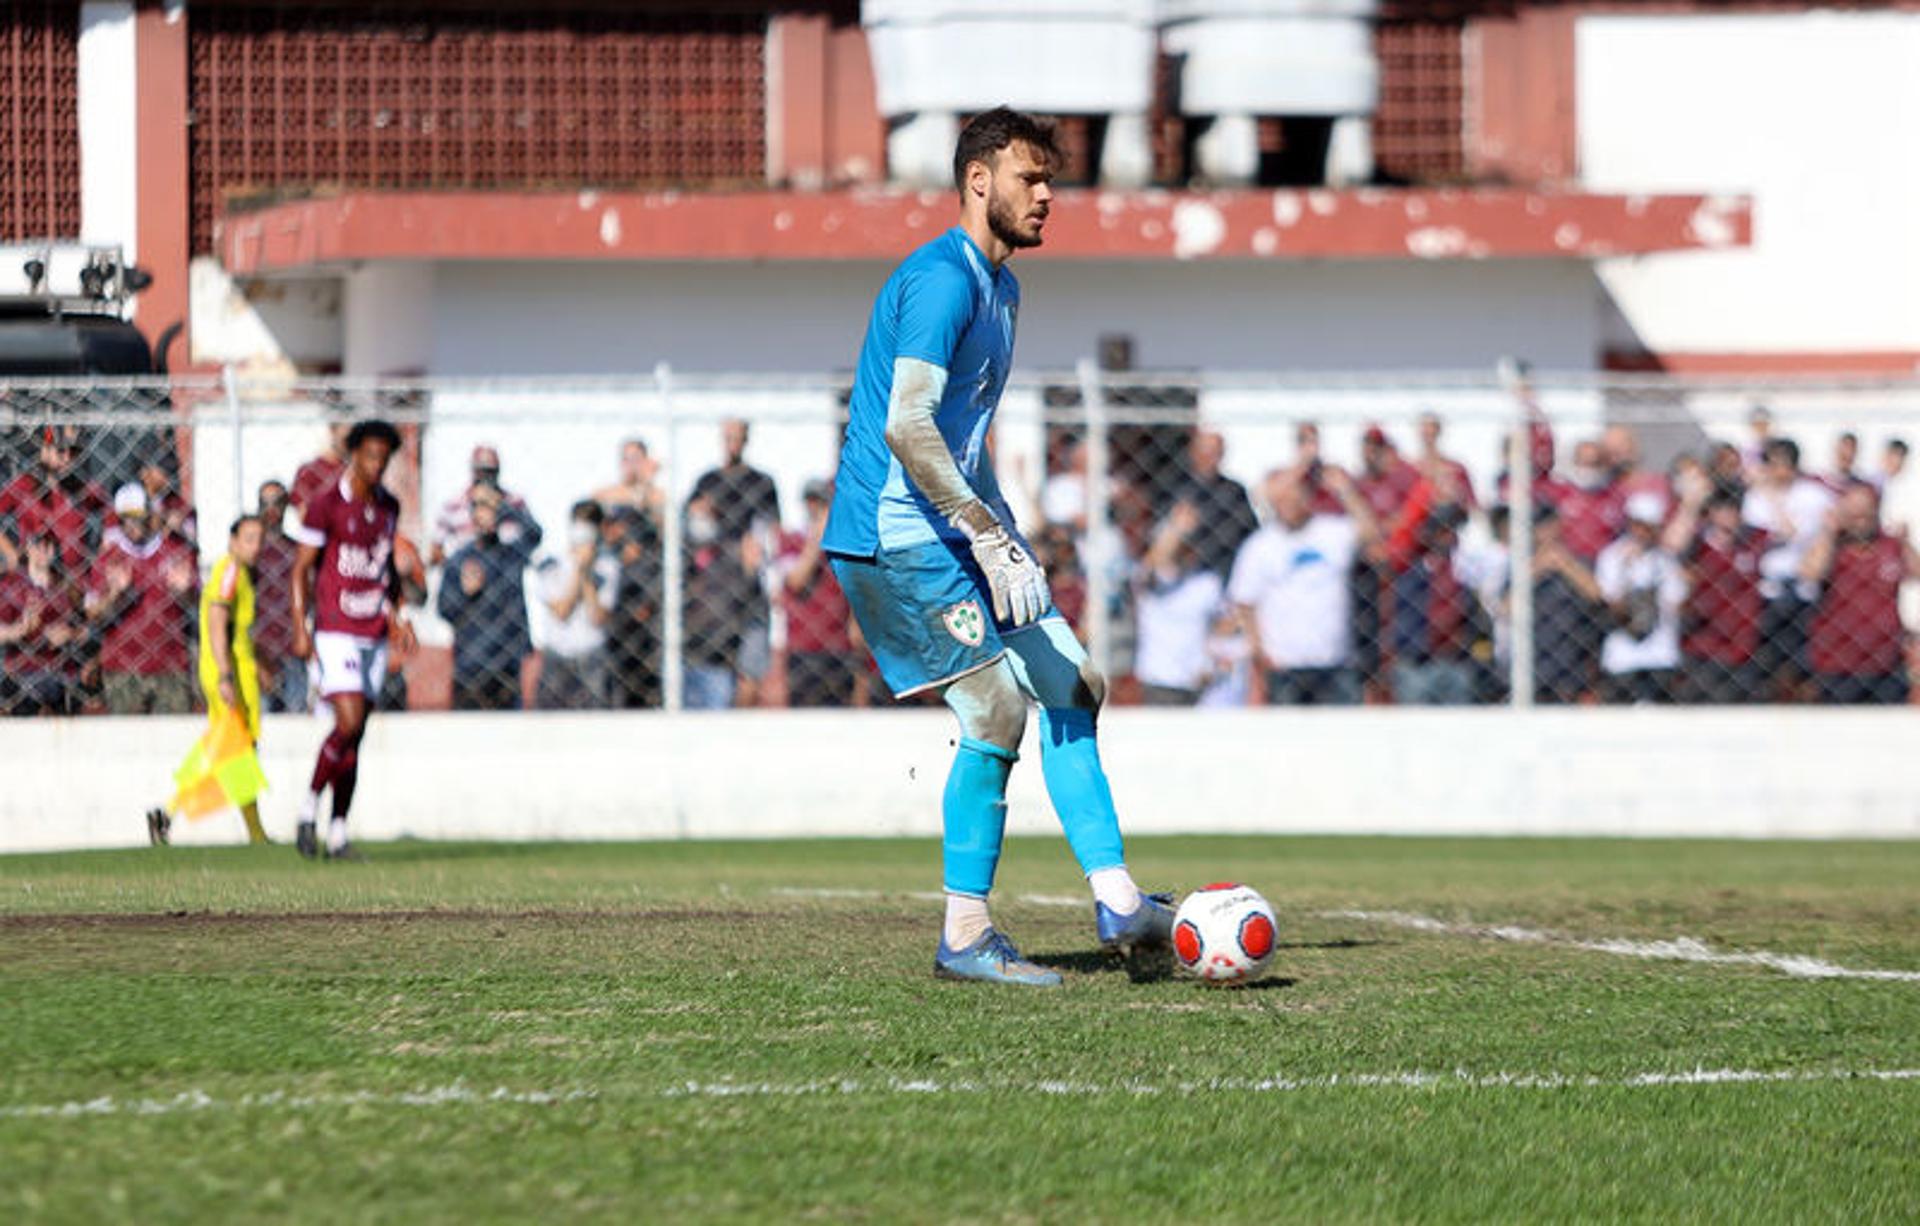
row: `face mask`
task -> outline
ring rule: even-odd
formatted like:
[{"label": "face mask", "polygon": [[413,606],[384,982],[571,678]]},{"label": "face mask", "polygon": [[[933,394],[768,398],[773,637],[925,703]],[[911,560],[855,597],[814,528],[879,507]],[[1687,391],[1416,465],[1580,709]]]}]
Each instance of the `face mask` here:
[{"label": "face mask", "polygon": [[709,515],[688,515],[686,522],[686,533],[689,543],[697,547],[703,547],[714,542],[718,536],[717,520]]},{"label": "face mask", "polygon": [[598,534],[593,525],[584,521],[574,522],[571,527],[569,537],[571,544],[576,548],[594,543],[597,539]]},{"label": "face mask", "polygon": [[1596,491],[1606,487],[1608,474],[1604,470],[1591,466],[1577,465],[1572,468],[1572,479],[1574,484],[1583,490]]}]

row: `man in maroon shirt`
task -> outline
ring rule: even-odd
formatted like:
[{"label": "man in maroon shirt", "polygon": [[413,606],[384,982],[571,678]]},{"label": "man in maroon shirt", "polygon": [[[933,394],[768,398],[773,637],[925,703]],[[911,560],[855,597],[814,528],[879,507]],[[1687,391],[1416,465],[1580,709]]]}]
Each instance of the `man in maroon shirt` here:
[{"label": "man in maroon shirt", "polygon": [[259,486],[257,514],[263,527],[262,544],[253,568],[256,608],[252,642],[260,671],[264,709],[277,712],[304,711],[308,706],[308,679],[305,664],[292,654],[291,576],[298,546],[286,533],[288,490],[280,481],[270,480]]},{"label": "man in maroon shirt", "polygon": [[1317,423],[1303,420],[1296,427],[1296,458],[1290,470],[1308,496],[1310,512],[1316,514],[1345,514],[1344,505],[1326,482],[1328,467],[1322,459],[1320,432]]},{"label": "man in maroon shirt", "polygon": [[1903,532],[1897,536],[1881,529],[1876,495],[1870,486],[1853,486],[1841,496],[1802,561],[1801,577],[1822,584],[1809,631],[1809,658],[1822,701],[1841,704],[1905,703],[1910,685],[1904,668],[1905,636],[1898,608],[1899,589],[1905,580],[1920,577],[1920,555]]},{"label": "man in maroon shirt", "polygon": [[1420,479],[1420,471],[1403,459],[1382,427],[1373,423],[1365,429],[1362,439],[1362,466],[1354,482],[1379,523],[1392,524],[1397,519],[1411,491]]},{"label": "man in maroon shirt", "polygon": [[138,483],[129,483],[116,492],[112,506],[118,523],[104,534],[101,550],[87,582],[85,614],[99,636],[99,664],[105,701],[113,714],[189,713],[195,700],[190,622],[200,582],[191,546],[165,531],[150,513],[146,492]]},{"label": "man in maroon shirt", "polygon": [[104,492],[80,476],[77,468],[79,433],[73,426],[50,426],[43,429],[37,469],[19,473],[0,490],[0,562],[17,566],[22,542],[34,535],[49,534],[59,548],[61,565],[70,574],[78,574],[87,562],[106,510]]},{"label": "man in maroon shirt", "polygon": [[1401,705],[1466,705],[1476,700],[1476,648],[1483,645],[1491,652],[1491,629],[1472,589],[1461,580],[1457,559],[1458,533],[1467,516],[1463,507],[1449,503],[1431,509],[1417,529],[1414,554],[1394,580],[1390,620],[1394,660],[1392,671],[1394,700]]},{"label": "man in maroon shirt", "polygon": [[158,458],[140,464],[139,480],[147,494],[150,514],[156,522],[156,531],[179,537],[198,554],[197,512],[180,492],[167,464]]},{"label": "man in maroon shirt", "polygon": [[1432,501],[1433,505],[1452,503],[1473,510],[1477,504],[1469,472],[1464,463],[1443,453],[1440,447],[1444,424],[1436,413],[1422,412],[1418,422],[1419,452],[1413,464],[1438,495]]},{"label": "man in maroon shirt", "polygon": [[1619,490],[1623,499],[1639,493],[1654,493],[1671,506],[1674,494],[1666,473],[1643,466],[1640,441],[1637,433],[1632,427],[1622,424],[1612,424],[1602,432],[1601,447],[1604,459],[1611,476],[1611,484]]},{"label": "man in maroon shirt", "polygon": [[316,660],[319,692],[331,708],[334,725],[319,751],[309,790],[299,812],[296,847],[308,859],[320,854],[316,826],[320,794],[331,789],[332,813],[326,844],[329,859],[358,859],[346,836],[347,818],[357,781],[357,755],[369,709],[386,679],[388,632],[393,628],[404,651],[411,645],[408,622],[391,618],[402,591],[393,558],[401,504],[381,483],[390,460],[401,443],[397,430],[386,421],[370,420],[353,425],[346,438],[347,463],[337,482],[312,494],[291,534],[299,545],[291,578],[292,650],[297,657]]},{"label": "man in maroon shirt", "polygon": [[1556,488],[1552,495],[1560,516],[1564,541],[1568,548],[1586,564],[1593,565],[1600,551],[1624,532],[1626,525],[1624,506],[1627,492],[1615,479],[1615,470],[1608,466],[1606,450],[1599,440],[1586,439],[1575,444],[1567,481]]},{"label": "man in maroon shirt", "polygon": [[337,484],[345,468],[347,456],[346,439],[352,427],[348,422],[336,421],[329,424],[329,442],[326,450],[297,469],[289,493],[289,506],[297,522],[308,504],[315,496]]},{"label": "man in maroon shirt", "polygon": [[26,539],[24,566],[0,575],[0,715],[70,714],[74,707],[74,690],[78,673],[76,651],[83,634],[82,615],[74,597],[73,586],[58,569],[58,547],[52,536],[43,532]]},{"label": "man in maroon shirt", "polygon": [[790,707],[845,706],[851,702],[859,662],[853,651],[849,606],[830,568],[824,564],[821,541],[831,497],[829,484],[817,480],[808,482],[802,493],[808,521],[805,531],[786,537],[781,548],[784,570],[780,591],[787,620],[787,668]]},{"label": "man in maroon shirt", "polygon": [[1756,657],[1760,645],[1764,599],[1759,588],[1760,560],[1771,544],[1767,531],[1744,523],[1739,495],[1716,485],[1702,472],[1683,483],[1680,506],[1663,533],[1667,549],[1684,564],[1690,590],[1681,611],[1684,701],[1713,704],[1744,703],[1758,701],[1764,689]]}]

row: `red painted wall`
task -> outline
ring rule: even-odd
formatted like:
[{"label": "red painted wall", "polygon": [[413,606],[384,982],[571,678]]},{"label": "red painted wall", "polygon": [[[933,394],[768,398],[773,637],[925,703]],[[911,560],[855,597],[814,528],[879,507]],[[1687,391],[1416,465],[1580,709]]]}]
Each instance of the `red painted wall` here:
[{"label": "red painted wall", "polygon": [[189,18],[185,4],[169,19],[164,5],[142,2],[136,9],[135,40],[136,78],[137,263],[152,273],[153,283],[134,299],[134,321],[154,349],[155,363],[169,370],[182,370],[190,363],[189,308],[187,61]]}]

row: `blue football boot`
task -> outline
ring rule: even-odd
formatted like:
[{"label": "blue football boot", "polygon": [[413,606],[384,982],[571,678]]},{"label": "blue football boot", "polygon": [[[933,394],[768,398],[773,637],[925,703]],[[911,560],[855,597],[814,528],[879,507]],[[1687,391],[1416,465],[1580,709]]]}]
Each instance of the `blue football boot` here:
[{"label": "blue football boot", "polygon": [[1130,914],[1120,914],[1096,900],[1096,923],[1099,942],[1105,952],[1126,955],[1135,950],[1165,948],[1171,943],[1174,915],[1171,893],[1151,894],[1141,891],[1139,908]]},{"label": "blue football boot", "polygon": [[961,950],[951,950],[942,937],[934,965],[934,976],[946,979],[1003,983],[1030,986],[1059,986],[1063,980],[1059,973],[1023,959],[1008,937],[990,928],[980,940]]}]

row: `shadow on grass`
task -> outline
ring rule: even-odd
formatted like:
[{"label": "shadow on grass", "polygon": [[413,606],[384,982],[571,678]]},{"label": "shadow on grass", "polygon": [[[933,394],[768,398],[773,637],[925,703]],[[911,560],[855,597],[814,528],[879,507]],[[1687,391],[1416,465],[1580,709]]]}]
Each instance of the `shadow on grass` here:
[{"label": "shadow on grass", "polygon": [[[1125,959],[1095,951],[1075,951],[1063,953],[1029,955],[1031,961],[1060,971],[1089,974],[1125,973],[1131,982],[1144,984],[1170,981],[1176,977],[1173,959],[1166,951],[1139,953]],[[1299,983],[1295,978],[1274,976],[1236,985],[1222,985],[1223,990],[1255,991],[1285,989]]]},{"label": "shadow on grass", "polygon": [[1275,950],[1313,950],[1326,951],[1378,946],[1395,945],[1404,943],[1396,940],[1341,938],[1333,940],[1314,942],[1280,942],[1275,945]]},{"label": "shadow on grass", "polygon": [[[1031,962],[1061,971],[1084,974],[1105,974],[1123,971],[1133,983],[1153,983],[1171,980],[1177,975],[1174,960],[1169,950],[1141,951],[1124,958],[1096,950],[1078,950],[1067,952],[1030,954]],[[1377,940],[1340,939],[1326,942],[1295,942],[1278,944],[1275,950],[1337,950],[1395,943]],[[1232,985],[1236,990],[1276,990],[1294,986],[1299,980],[1288,977],[1267,977],[1249,983]]]},{"label": "shadow on grass", "polygon": [[[1062,971],[1086,974],[1103,974],[1124,972],[1131,982],[1141,984],[1165,982],[1175,979],[1175,964],[1170,952],[1163,951],[1139,952],[1130,957],[1123,958],[1096,951],[1077,951],[1061,953],[1030,955],[1030,961]],[[1296,978],[1270,977],[1236,986],[1238,990],[1270,990],[1290,987],[1297,983]]]},{"label": "shadow on grass", "polygon": [[1173,966],[1171,955],[1164,951],[1135,953],[1132,957],[1124,958],[1096,950],[1079,950],[1070,952],[1030,955],[1030,961],[1062,971],[1086,974],[1102,974],[1124,971],[1130,980],[1137,983],[1157,982],[1172,978]]}]

